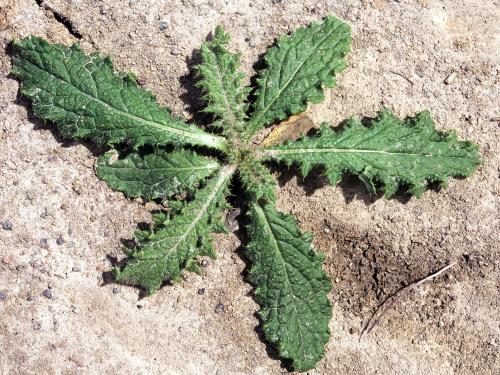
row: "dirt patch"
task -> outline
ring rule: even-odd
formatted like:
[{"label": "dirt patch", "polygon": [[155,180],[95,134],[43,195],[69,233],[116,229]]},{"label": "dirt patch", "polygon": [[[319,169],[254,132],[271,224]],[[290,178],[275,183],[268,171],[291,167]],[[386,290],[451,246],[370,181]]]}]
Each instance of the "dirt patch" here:
[{"label": "dirt patch", "polygon": [[[231,48],[242,52],[242,68],[250,77],[254,63],[276,37],[329,14],[342,18],[353,26],[353,43],[348,69],[339,76],[337,88],[328,91],[324,103],[310,107],[307,114],[317,123],[328,120],[333,126],[349,116],[373,116],[382,105],[404,117],[429,108],[440,130],[455,129],[460,137],[477,142],[486,161],[471,178],[451,181],[447,190],[426,192],[421,199],[399,196],[392,200],[370,198],[357,181],[349,177],[333,188],[315,171],[307,179],[297,178],[295,169],[272,167],[280,182],[278,208],[296,215],[302,228],[315,233],[315,248],[328,254],[325,267],[335,284],[330,298],[335,305],[326,357],[311,374],[494,374],[500,366],[500,319],[499,162],[498,123],[490,119],[499,116],[498,4],[493,1],[236,1],[136,1],[0,0],[0,35],[3,47],[0,57],[0,297],[0,374],[279,374],[287,372],[259,338],[257,308],[244,277],[246,265],[241,250],[242,235],[217,235],[215,239],[219,260],[206,262],[202,276],[186,274],[182,282],[141,300],[136,289],[106,283],[102,273],[111,267],[109,257],[121,257],[121,239],[131,238],[137,222],[151,221],[149,211],[157,205],[124,198],[96,178],[93,169],[96,151],[91,144],[64,141],[50,127],[32,117],[29,104],[18,97],[18,82],[7,76],[12,62],[6,51],[9,40],[33,34],[67,45],[78,40],[86,51],[97,50],[112,56],[118,69],[134,71],[144,86],[156,93],[160,102],[171,107],[176,115],[204,120],[191,111],[201,106],[189,67],[196,62],[196,50],[218,23],[232,34]],[[448,273],[403,296],[370,334],[359,340],[359,332],[377,306],[394,291],[452,261],[458,262]]]}]

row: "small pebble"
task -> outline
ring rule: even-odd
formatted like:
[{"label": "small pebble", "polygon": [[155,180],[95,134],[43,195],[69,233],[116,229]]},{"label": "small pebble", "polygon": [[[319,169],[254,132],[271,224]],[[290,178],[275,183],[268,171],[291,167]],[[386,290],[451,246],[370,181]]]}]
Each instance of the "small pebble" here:
[{"label": "small pebble", "polygon": [[203,259],[201,262],[202,267],[203,267],[205,268],[209,266],[209,262],[207,260]]},{"label": "small pebble", "polygon": [[456,77],[457,73],[454,71],[451,73],[445,78],[444,83],[448,85],[451,84]]},{"label": "small pebble", "polygon": [[72,268],[72,272],[81,272],[81,269],[77,266],[73,266]]},{"label": "small pebble", "polygon": [[215,309],[215,313],[219,313],[217,314],[223,313],[225,308],[223,304],[219,302],[216,306]]},{"label": "small pebble", "polygon": [[72,305],[71,310],[73,313],[77,314],[81,311],[77,308],[79,307],[73,306]]},{"label": "small pebble", "polygon": [[444,93],[443,90],[439,89],[436,89],[433,93],[433,95],[437,98],[441,97],[441,95],[442,97]]},{"label": "small pebble", "polygon": [[47,249],[49,247],[48,240],[46,238],[42,238],[39,243],[41,248]]},{"label": "small pebble", "polygon": [[65,243],[64,239],[60,236],[56,239],[56,244],[59,245],[61,245]]},{"label": "small pebble", "polygon": [[144,307],[142,305],[138,305],[136,306],[138,309],[142,309]]},{"label": "small pebble", "polygon": [[2,223],[2,228],[5,230],[12,231],[13,226],[11,221],[9,220],[7,220]]},{"label": "small pebble", "polygon": [[41,329],[41,323],[39,322],[34,322],[33,325],[33,329],[37,331]]},{"label": "small pebble", "polygon": [[52,299],[52,293],[50,289],[45,289],[47,290],[44,290],[42,294],[44,294],[42,295],[48,299]]},{"label": "small pebble", "polygon": [[440,328],[444,327],[444,322],[440,320],[438,323],[438,325]]},{"label": "small pebble", "polygon": [[180,51],[178,49],[174,48],[170,51],[171,55],[176,56],[180,54]]},{"label": "small pebble", "polygon": [[161,21],[160,22],[159,28],[161,32],[162,31],[163,31],[167,29],[169,25],[168,21],[164,20],[163,20]]},{"label": "small pebble", "polygon": [[14,267],[17,269],[15,270],[19,272],[20,271],[24,270],[27,266],[24,264],[19,264]]},{"label": "small pebble", "polygon": [[118,294],[120,291],[120,289],[116,287],[115,286],[112,290],[113,295],[114,294]]},{"label": "small pebble", "polygon": [[0,292],[0,301],[5,301],[7,297],[6,293],[1,291]]},{"label": "small pebble", "polygon": [[199,295],[204,295],[205,292],[205,288],[199,288],[197,292],[198,294]]}]

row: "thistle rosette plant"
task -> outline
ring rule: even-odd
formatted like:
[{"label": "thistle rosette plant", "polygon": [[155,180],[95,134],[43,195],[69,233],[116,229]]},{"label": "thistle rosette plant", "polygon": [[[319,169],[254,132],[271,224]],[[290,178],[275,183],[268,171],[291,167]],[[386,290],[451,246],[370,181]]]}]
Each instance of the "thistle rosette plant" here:
[{"label": "thistle rosette plant", "polygon": [[[358,175],[371,192],[383,191],[388,198],[403,186],[419,197],[431,181],[445,186],[449,176],[468,176],[480,162],[477,146],[467,141],[459,141],[454,133],[438,132],[426,111],[402,121],[383,109],[368,127],[350,118],[341,131],[334,131],[325,123],[317,133],[278,145],[258,145],[251,141],[260,130],[305,110],[308,102],[319,103],[324,99],[323,88],[335,86],[335,76],[346,67],[345,57],[349,51],[350,27],[334,17],[328,17],[321,23],[314,23],[278,40],[265,56],[265,68],[258,73],[255,87],[243,86],[244,75],[238,71],[240,56],[227,50],[229,36],[218,26],[211,40],[201,46],[202,63],[196,68],[207,105],[204,111],[213,116],[212,132],[174,117],[168,109],[160,107],[152,94],[139,87],[133,74],[115,72],[110,59],[95,53],[86,55],[77,44],[70,47],[49,43],[35,36],[13,42],[13,74],[22,81],[21,93],[32,100],[34,114],[55,124],[64,137],[93,140],[96,144],[110,146],[110,150],[98,158],[95,173],[111,187],[131,197],[168,200],[170,211],[153,215],[154,223],[149,231],[137,231],[135,248],[127,250],[124,265],[115,269],[116,282],[143,287],[151,295],[166,282],[179,280],[182,270],[198,271],[199,256],[215,257],[210,233],[225,230],[221,215],[230,206],[227,201],[233,179],[239,179],[246,192],[250,223],[248,230],[250,240],[246,247],[246,254],[251,264],[248,280],[255,286],[254,295],[261,308],[259,314],[266,339],[276,347],[281,357],[290,360],[295,371],[303,371],[313,368],[323,355],[330,334],[328,325],[332,315],[332,307],[327,296],[331,289],[330,279],[322,268],[324,254],[314,252],[311,234],[302,233],[292,215],[278,211],[275,207],[275,181],[264,162],[274,161],[298,165],[305,178],[313,167],[321,167],[331,183],[336,184],[345,172]],[[175,200],[182,192],[187,192],[187,200]]]}]

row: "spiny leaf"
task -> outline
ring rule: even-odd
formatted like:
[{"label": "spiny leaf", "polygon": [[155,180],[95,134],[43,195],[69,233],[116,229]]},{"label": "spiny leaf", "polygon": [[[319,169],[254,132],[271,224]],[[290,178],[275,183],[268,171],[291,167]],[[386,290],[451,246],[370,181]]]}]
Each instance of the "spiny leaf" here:
[{"label": "spiny leaf", "polygon": [[401,185],[407,185],[410,192],[419,197],[426,189],[429,181],[438,182],[445,187],[449,177],[467,176],[474,171],[481,161],[478,152],[478,146],[468,141],[459,141],[455,133],[443,133],[436,130],[429,113],[425,111],[403,122],[386,110],[382,110],[369,127],[365,127],[358,121],[350,120],[343,131],[336,132],[325,125],[317,135],[286,144],[267,148],[264,152],[265,157],[289,163],[298,162],[305,177],[314,166],[322,166],[326,169],[325,173],[333,185],[341,179],[342,173],[347,172],[358,175],[373,193],[380,182],[386,197],[391,197]]},{"label": "spiny leaf", "polygon": [[292,360],[294,369],[298,371],[305,371],[314,367],[324,354],[324,346],[327,342],[330,334],[328,324],[332,315],[331,306],[326,294],[332,289],[330,281],[322,268],[324,254],[315,254],[312,247],[312,235],[300,233],[293,216],[278,211],[270,204],[262,206],[254,202],[250,207],[251,223],[249,232],[251,240],[246,251],[252,264],[249,279],[255,286],[255,297],[261,308],[259,314],[263,322],[263,329],[267,340],[275,345],[282,357]]},{"label": "spiny leaf", "polygon": [[130,197],[143,197],[149,199],[172,196],[188,189],[192,189],[195,183],[199,182],[213,173],[220,168],[220,162],[197,154],[192,151],[179,149],[171,152],[160,150],[147,153],[133,152],[123,155],[119,155],[113,150],[106,153],[98,158],[96,169],[98,177],[106,181],[111,188],[123,192]]},{"label": "spiny leaf", "polygon": [[276,199],[275,189],[276,191],[276,181],[269,171],[260,161],[255,158],[248,156],[239,166],[238,171],[241,181],[246,191],[250,193],[253,199],[258,201],[262,198],[266,199],[269,202],[274,202]]},{"label": "spiny leaf", "polygon": [[139,238],[139,244],[133,251],[128,253],[126,264],[123,268],[115,270],[117,282],[140,286],[145,288],[150,294],[156,291],[164,281],[179,279],[181,270],[185,268],[192,269],[194,260],[197,256],[204,255],[214,256],[210,236],[214,226],[218,226],[220,221],[218,217],[224,204],[227,188],[230,178],[234,172],[234,166],[224,166],[217,175],[208,181],[207,185],[196,193],[194,200],[189,203],[175,216],[171,220],[167,220],[163,225],[157,225],[153,232]]},{"label": "spiny leaf", "polygon": [[240,60],[240,54],[230,53],[226,48],[230,38],[220,25],[215,30],[214,37],[212,41],[204,43],[201,48],[202,63],[196,67],[201,80],[198,84],[205,92],[204,99],[209,103],[204,111],[215,114],[219,119],[211,125],[223,128],[223,133],[230,137],[237,137],[243,129],[243,122],[246,118],[247,105],[246,101],[249,93],[249,88],[241,86],[245,74],[238,72]]},{"label": "spiny leaf", "polygon": [[335,83],[335,75],[346,67],[345,56],[349,52],[350,38],[350,27],[334,17],[326,17],[323,23],[312,23],[308,27],[298,29],[289,37],[285,36],[278,39],[277,46],[269,49],[265,57],[266,68],[261,71],[257,80],[258,86],[253,114],[247,128],[245,136],[250,137],[263,126],[285,119],[292,115],[306,110],[308,101],[315,103],[321,102],[324,98],[322,87],[333,87]]},{"label": "spiny leaf", "polygon": [[140,88],[131,74],[118,73],[114,72],[111,60],[94,53],[86,56],[76,44],[71,47],[55,44],[50,44],[38,37],[32,36],[13,43],[14,56],[12,73],[22,81],[22,94],[32,99],[34,113],[41,118],[55,122],[64,137],[87,138],[99,144],[116,144],[126,142],[136,147],[146,144],[156,145],[179,144],[201,145],[218,149],[225,149],[225,142],[223,138],[210,134],[195,126],[173,117],[168,109],[160,107],[151,93]]}]

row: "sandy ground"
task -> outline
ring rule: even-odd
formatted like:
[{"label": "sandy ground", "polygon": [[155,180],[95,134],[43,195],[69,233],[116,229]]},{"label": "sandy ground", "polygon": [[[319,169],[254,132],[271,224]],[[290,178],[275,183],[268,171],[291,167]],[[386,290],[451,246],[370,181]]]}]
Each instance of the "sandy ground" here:
[{"label": "sandy ground", "polygon": [[[403,117],[429,108],[440,129],[456,129],[459,136],[477,142],[486,161],[468,180],[453,180],[444,192],[429,191],[420,199],[370,199],[360,185],[348,177],[337,187],[326,186],[323,178],[315,174],[305,181],[297,178],[294,170],[275,172],[280,181],[278,208],[296,215],[303,229],[315,232],[315,247],[327,254],[326,268],[335,283],[330,297],[335,306],[326,356],[310,374],[498,374],[500,336],[499,145],[498,122],[491,120],[499,113],[499,2],[487,0],[354,1],[188,0],[180,1],[0,0],[0,76],[0,374],[282,374],[287,372],[259,338],[257,307],[244,280],[245,262],[241,255],[241,235],[220,235],[215,239],[219,260],[209,262],[202,276],[187,274],[180,284],[164,288],[152,297],[139,299],[137,289],[104,283],[103,274],[111,265],[106,256],[121,256],[121,239],[130,239],[137,222],[150,220],[149,210],[153,206],[112,191],[94,175],[95,149],[89,144],[63,141],[50,127],[33,118],[26,102],[18,97],[18,82],[7,76],[12,62],[5,49],[9,40],[34,33],[54,42],[68,43],[79,41],[86,51],[99,50],[112,56],[118,69],[135,71],[144,86],[150,89],[178,115],[190,117],[199,106],[189,69],[194,52],[218,23],[232,34],[231,48],[241,50],[243,70],[252,75],[252,65],[277,36],[332,13],[353,25],[353,43],[348,69],[339,76],[337,89],[328,91],[325,103],[310,107],[309,114],[316,121],[336,123],[350,115],[373,116],[380,106],[387,106]],[[371,333],[359,340],[360,330],[378,304],[397,289],[455,260],[457,264],[451,271],[402,298]],[[455,71],[456,77],[446,85],[445,79]],[[218,303],[224,304],[224,312],[214,311]]]}]

